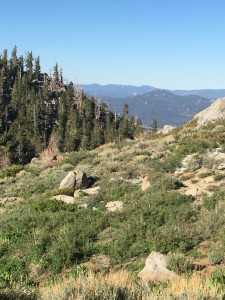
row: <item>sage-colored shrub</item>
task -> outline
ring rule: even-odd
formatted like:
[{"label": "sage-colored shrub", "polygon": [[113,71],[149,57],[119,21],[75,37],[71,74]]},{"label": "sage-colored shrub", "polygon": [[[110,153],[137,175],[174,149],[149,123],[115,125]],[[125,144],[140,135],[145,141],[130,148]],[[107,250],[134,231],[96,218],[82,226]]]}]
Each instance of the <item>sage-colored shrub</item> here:
[{"label": "sage-colored shrub", "polygon": [[212,263],[214,265],[222,263],[224,260],[224,253],[220,250],[215,250],[213,251],[208,254],[208,258],[211,264]]},{"label": "sage-colored shrub", "polygon": [[168,256],[167,261],[167,265],[168,269],[169,269],[180,275],[184,273],[186,273],[192,270],[193,268],[193,264],[191,259],[185,255],[181,253],[170,253]]}]

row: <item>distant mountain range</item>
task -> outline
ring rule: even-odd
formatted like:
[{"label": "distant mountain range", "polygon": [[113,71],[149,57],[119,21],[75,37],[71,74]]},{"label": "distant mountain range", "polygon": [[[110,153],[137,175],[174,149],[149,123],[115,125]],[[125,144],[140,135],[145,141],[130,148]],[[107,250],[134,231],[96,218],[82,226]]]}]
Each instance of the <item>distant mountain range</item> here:
[{"label": "distant mountain range", "polygon": [[[126,97],[132,95],[142,95],[146,93],[148,93],[154,90],[163,90],[147,85],[139,86],[127,85],[107,84],[109,85],[91,84],[80,84],[81,87],[86,93],[95,97],[100,97],[104,96],[120,98]],[[195,95],[210,99],[215,99],[223,97],[225,97],[225,89],[211,89],[189,90],[170,90],[166,89],[167,91],[180,96]]]},{"label": "distant mountain range", "polygon": [[105,96],[112,97],[121,98],[129,96],[133,94],[137,94],[141,95],[149,92],[156,89],[156,88],[146,85],[138,87],[137,86],[127,85],[122,85],[110,84],[106,85],[92,84],[84,84],[79,86],[81,86],[81,87],[86,93],[95,97],[100,97]]},{"label": "distant mountain range", "polygon": [[150,127],[153,119],[157,119],[159,128],[167,124],[177,126],[185,123],[192,119],[195,114],[209,106],[213,101],[213,100],[221,97],[225,97],[225,89],[215,90],[206,89],[202,90],[164,90],[155,88],[147,85],[138,87],[129,85],[117,85],[111,84],[107,85],[92,84],[88,85],[81,85],[81,88],[89,95],[93,96],[98,100],[107,102],[112,111],[116,110],[117,112],[122,113],[123,104],[128,104],[130,114],[139,117],[145,126]]},{"label": "distant mountain range", "polygon": [[211,100],[198,96],[191,95],[187,96],[183,96],[175,95],[165,90],[155,90],[151,92],[141,95],[129,96],[124,98],[120,98],[102,97],[102,100],[108,103],[109,106],[112,111],[116,110],[121,113],[122,111],[123,104],[127,103],[129,107],[129,111],[131,115],[136,115],[142,120],[143,124],[147,127],[151,126],[153,119],[157,119],[159,128],[167,124],[177,126],[185,123],[192,119],[193,116],[198,112],[206,108],[211,104]]}]

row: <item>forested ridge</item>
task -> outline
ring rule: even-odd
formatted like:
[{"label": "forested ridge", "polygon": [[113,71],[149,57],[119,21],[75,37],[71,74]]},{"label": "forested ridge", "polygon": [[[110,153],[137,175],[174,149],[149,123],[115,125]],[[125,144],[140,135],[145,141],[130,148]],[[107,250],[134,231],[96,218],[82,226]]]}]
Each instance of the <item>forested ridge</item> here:
[{"label": "forested ridge", "polygon": [[135,134],[139,133],[141,129],[141,122],[128,115],[128,106],[124,105],[122,117],[110,111],[106,103],[96,103],[95,98],[88,98],[82,90],[75,86],[72,82],[68,84],[64,84],[62,68],[61,70],[56,62],[51,75],[41,71],[40,56],[34,58],[32,52],[27,52],[25,57],[17,55],[17,48],[15,45],[10,57],[8,50],[4,50],[2,55],[0,55],[0,168],[10,163],[23,164],[29,162],[32,157],[36,156],[49,146],[49,142],[53,140],[56,145],[61,152],[92,149],[102,144],[112,141],[121,140],[125,138],[134,138]]}]

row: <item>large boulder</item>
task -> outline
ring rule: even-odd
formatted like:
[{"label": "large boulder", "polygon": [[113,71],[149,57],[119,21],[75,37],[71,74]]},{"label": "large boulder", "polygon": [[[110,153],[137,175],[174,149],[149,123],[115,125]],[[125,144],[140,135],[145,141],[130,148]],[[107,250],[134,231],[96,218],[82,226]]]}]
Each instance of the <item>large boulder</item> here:
[{"label": "large boulder", "polygon": [[175,127],[170,125],[164,125],[164,127],[158,132],[164,134],[165,134],[165,135],[172,131]]},{"label": "large boulder", "polygon": [[74,171],[70,171],[67,175],[61,182],[59,188],[60,189],[70,188],[77,189],[84,189],[88,187],[89,183],[89,181],[86,175],[86,173],[80,170],[76,170],[76,168]]},{"label": "large boulder", "polygon": [[210,105],[209,107],[195,115],[194,118],[195,119],[196,119],[199,126],[207,124],[209,122],[224,118],[225,118],[225,98],[219,98]]},{"label": "large boulder", "polygon": [[74,171],[70,171],[67,175],[61,182],[59,188],[60,189],[70,188],[74,188],[75,187],[76,177],[76,173],[75,175]]},{"label": "large boulder", "polygon": [[75,168],[74,172],[75,176],[75,188],[78,189],[86,189],[89,185],[89,181],[86,175],[86,173],[80,170],[76,170]]},{"label": "large boulder", "polygon": [[165,281],[171,279],[176,276],[178,276],[174,272],[167,269],[166,266],[166,256],[160,253],[158,253],[154,251],[152,251],[150,255],[147,258],[145,262],[145,266],[142,271],[138,272],[138,277],[145,281]]}]

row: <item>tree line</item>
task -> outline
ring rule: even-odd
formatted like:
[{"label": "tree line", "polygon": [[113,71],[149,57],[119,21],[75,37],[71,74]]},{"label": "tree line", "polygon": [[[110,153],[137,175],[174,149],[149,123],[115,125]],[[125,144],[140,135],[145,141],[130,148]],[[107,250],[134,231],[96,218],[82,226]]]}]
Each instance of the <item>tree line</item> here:
[{"label": "tree line", "polygon": [[92,97],[88,97],[79,87],[75,87],[73,83],[65,84],[63,80],[63,73],[56,63],[53,69],[53,74],[49,74],[41,72],[40,56],[34,58],[32,52],[27,52],[25,56],[18,56],[16,45],[9,57],[8,50],[4,50],[0,58],[0,167],[3,161],[8,161],[9,163],[22,164],[29,162],[32,157],[36,156],[48,147],[50,140],[54,139],[60,152],[85,150],[95,148],[105,143],[113,141],[120,141],[125,138],[132,139],[141,132],[142,128],[141,121],[129,116],[128,110],[128,106],[124,105],[121,117],[115,112],[110,111],[107,103],[99,103]]}]

